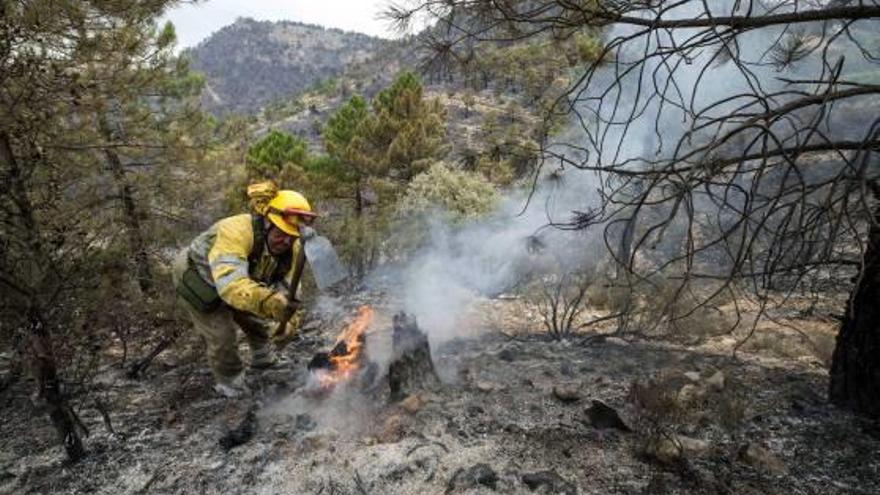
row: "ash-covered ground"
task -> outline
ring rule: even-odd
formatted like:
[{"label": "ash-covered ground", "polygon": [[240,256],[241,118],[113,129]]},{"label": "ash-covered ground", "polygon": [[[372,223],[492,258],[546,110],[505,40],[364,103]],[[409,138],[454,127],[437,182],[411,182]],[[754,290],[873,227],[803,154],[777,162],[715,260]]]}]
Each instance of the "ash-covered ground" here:
[{"label": "ash-covered ground", "polygon": [[[88,459],[68,466],[44,415],[32,412],[24,382],[5,392],[0,440],[0,491],[7,493],[212,493],[395,494],[472,493],[731,493],[880,493],[880,426],[826,405],[827,373],[822,360],[789,344],[783,353],[745,346],[733,357],[725,338],[697,347],[584,334],[559,343],[542,337],[536,315],[520,300],[486,300],[475,307],[477,318],[453,340],[432,343],[433,358],[443,384],[392,403],[382,388],[366,393],[342,388],[324,396],[304,392],[310,384],[306,364],[315,352],[330,347],[345,321],[329,320],[308,324],[301,340],[286,349],[287,363],[273,370],[247,373],[254,395],[246,399],[228,400],[215,397],[199,341],[189,334],[152,365],[142,380],[126,380],[123,368],[106,365],[96,386],[109,412],[113,434],[98,410],[84,403],[78,413],[91,434],[86,440]],[[368,342],[378,354],[392,314],[380,305]]]}]

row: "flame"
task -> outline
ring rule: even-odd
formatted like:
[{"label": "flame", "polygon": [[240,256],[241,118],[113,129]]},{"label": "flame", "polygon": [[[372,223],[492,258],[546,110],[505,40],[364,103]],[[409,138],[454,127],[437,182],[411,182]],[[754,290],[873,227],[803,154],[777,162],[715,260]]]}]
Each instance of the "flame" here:
[{"label": "flame", "polygon": [[360,357],[364,343],[364,335],[373,320],[374,311],[368,304],[358,308],[356,317],[343,331],[337,339],[329,356],[329,360],[331,364],[330,369],[319,371],[316,375],[321,386],[329,387],[350,377],[360,366]]}]

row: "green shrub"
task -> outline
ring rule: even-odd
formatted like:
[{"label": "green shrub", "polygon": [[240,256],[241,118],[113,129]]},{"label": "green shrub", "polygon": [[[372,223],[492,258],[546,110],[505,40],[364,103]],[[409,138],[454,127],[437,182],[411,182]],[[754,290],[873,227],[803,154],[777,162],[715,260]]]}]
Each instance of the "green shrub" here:
[{"label": "green shrub", "polygon": [[449,219],[456,222],[485,215],[491,211],[497,203],[499,196],[492,184],[481,175],[452,168],[442,162],[435,162],[428,170],[414,177],[398,204],[398,211],[403,215],[420,214],[437,210],[447,215]]}]

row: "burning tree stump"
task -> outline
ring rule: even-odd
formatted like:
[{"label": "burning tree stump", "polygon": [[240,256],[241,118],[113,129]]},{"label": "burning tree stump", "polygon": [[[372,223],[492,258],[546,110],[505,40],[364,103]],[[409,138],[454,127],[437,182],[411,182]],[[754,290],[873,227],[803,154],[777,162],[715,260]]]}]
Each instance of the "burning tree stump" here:
[{"label": "burning tree stump", "polygon": [[[308,370],[325,369],[336,371],[340,365],[340,360],[345,358],[351,354],[348,343],[342,339],[328,352],[324,351],[320,351],[315,354],[307,365]],[[366,337],[362,334],[356,337],[359,347],[363,345]]]},{"label": "burning tree stump", "polygon": [[390,388],[390,397],[392,401],[398,401],[417,391],[431,388],[440,383],[432,361],[429,343],[426,335],[419,329],[415,320],[404,313],[398,313],[393,318],[393,332],[392,337],[393,355],[388,372],[388,380]]},{"label": "burning tree stump", "polygon": [[328,393],[339,385],[354,386],[362,391],[369,391],[376,380],[377,372],[377,365],[369,361],[365,354],[366,340],[366,330],[371,325],[373,318],[373,310],[368,306],[361,306],[352,322],[344,329],[331,350],[316,353],[309,362],[307,367],[316,381],[314,391],[318,396]]},{"label": "burning tree stump", "polygon": [[[343,331],[331,350],[316,353],[308,364],[313,386],[307,387],[311,395],[322,398],[340,385],[363,393],[374,394],[380,390],[385,383],[378,364],[371,361],[364,351],[366,347],[366,330],[372,322],[373,310],[367,306],[362,306],[354,319]],[[415,319],[399,312],[393,317],[392,338],[392,356],[387,375],[391,401],[398,401],[417,391],[429,389],[438,384],[439,380],[433,365],[428,338],[418,327]]]}]

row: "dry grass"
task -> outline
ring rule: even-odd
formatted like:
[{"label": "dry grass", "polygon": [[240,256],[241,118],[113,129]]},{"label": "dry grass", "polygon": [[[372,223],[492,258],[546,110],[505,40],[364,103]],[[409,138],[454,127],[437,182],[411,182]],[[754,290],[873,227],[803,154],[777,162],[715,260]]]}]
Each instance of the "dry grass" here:
[{"label": "dry grass", "polygon": [[724,384],[719,387],[708,379],[716,372],[702,373],[700,379],[695,381],[686,377],[681,370],[671,370],[655,378],[633,382],[628,397],[636,413],[635,429],[641,440],[639,447],[640,453],[664,462],[672,462],[688,455],[684,442],[699,443],[698,439],[690,440],[693,436],[700,437],[699,431],[713,426],[734,438],[745,418],[750,403],[742,385],[724,375]]},{"label": "dry grass", "polygon": [[794,359],[809,357],[815,358],[827,365],[830,363],[836,342],[836,330],[833,324],[822,325],[815,322],[793,322],[797,331],[785,326],[769,323],[762,325],[749,338],[743,338],[744,341],[739,350],[745,352],[777,358]]},{"label": "dry grass", "polygon": [[716,294],[714,289],[707,287],[696,290],[691,286],[682,286],[678,282],[659,278],[632,284],[615,284],[605,280],[594,283],[587,291],[587,304],[594,308],[612,313],[628,313],[625,330],[647,336],[665,338],[682,343],[695,344],[716,336],[730,333],[737,323],[728,307],[731,298],[727,291]]},{"label": "dry grass", "polygon": [[728,430],[734,429],[744,418],[748,402],[740,384],[728,374],[724,374],[724,384],[721,388],[712,385],[707,381],[715,372],[702,372],[700,380],[695,382],[686,378],[681,370],[671,370],[655,378],[635,382],[630,386],[629,399],[636,410],[639,424],[648,429],[658,428],[675,430],[687,424],[708,423],[716,424]]}]

